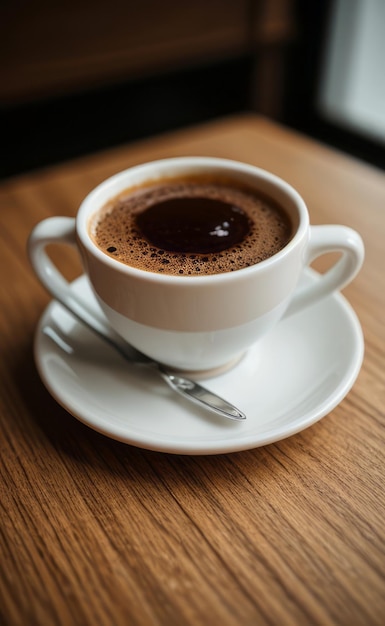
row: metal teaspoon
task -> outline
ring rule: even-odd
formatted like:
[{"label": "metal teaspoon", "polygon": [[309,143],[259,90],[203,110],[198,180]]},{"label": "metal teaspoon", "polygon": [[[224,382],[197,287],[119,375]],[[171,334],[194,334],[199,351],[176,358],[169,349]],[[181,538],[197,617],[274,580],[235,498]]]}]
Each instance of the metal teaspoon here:
[{"label": "metal teaspoon", "polygon": [[67,298],[62,298],[55,297],[78,321],[84,324],[119,352],[129,362],[152,367],[157,371],[170,388],[192,402],[221,416],[232,420],[241,421],[246,419],[246,415],[233,405],[194,381],[170,370],[160,363],[153,360],[137,350],[121,338],[104,319],[98,316],[84,304],[81,308],[75,300],[70,300]]}]

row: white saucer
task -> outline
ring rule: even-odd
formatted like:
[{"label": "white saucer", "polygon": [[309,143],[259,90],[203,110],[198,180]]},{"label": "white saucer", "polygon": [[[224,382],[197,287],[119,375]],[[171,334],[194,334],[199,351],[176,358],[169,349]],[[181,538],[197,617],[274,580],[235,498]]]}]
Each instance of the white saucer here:
[{"label": "white saucer", "polygon": [[[276,329],[254,346],[232,370],[203,382],[206,387],[226,398],[246,413],[247,421],[233,422],[200,409],[170,390],[157,373],[147,368],[129,364],[107,344],[78,322],[57,302],[51,302],[41,318],[35,337],[35,358],[41,378],[52,395],[67,411],[92,428],[114,439],[146,449],[181,454],[218,454],[250,449],[280,440],[309,427],[331,411],[345,396],[353,385],[361,367],[364,349],[362,330],[353,310],[341,294],[335,294],[301,313],[281,322]],[[90,305],[97,307],[86,278],[82,276],[72,284],[72,288],[86,299]],[[318,280],[318,275],[310,270],[304,278],[305,282]]]}]

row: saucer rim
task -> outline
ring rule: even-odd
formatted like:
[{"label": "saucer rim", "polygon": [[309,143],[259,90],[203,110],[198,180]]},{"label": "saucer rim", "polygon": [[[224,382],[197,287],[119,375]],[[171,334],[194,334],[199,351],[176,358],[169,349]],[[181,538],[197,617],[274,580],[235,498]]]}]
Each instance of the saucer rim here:
[{"label": "saucer rim", "polygon": [[[147,450],[182,455],[214,455],[245,451],[280,441],[292,436],[308,428],[330,413],[346,396],[354,385],[362,365],[365,349],[363,331],[356,313],[350,304],[340,292],[335,292],[326,298],[334,300],[343,311],[350,324],[355,343],[352,356],[335,390],[316,404],[316,406],[302,416],[276,428],[264,429],[261,434],[249,430],[242,438],[241,432],[237,432],[234,442],[227,437],[223,439],[219,436],[213,441],[199,442],[195,439],[183,441],[179,435],[174,441],[169,435],[163,436],[159,433],[141,437],[138,430],[129,432],[124,428],[120,428],[115,424],[112,428],[104,420],[102,425],[91,409],[81,407],[77,409],[68,400],[68,394],[63,394],[57,389],[43,363],[40,344],[43,326],[52,318],[52,310],[58,306],[62,312],[66,311],[56,300],[52,299],[41,314],[34,336],[34,359],[40,377],[47,390],[57,403],[76,419],[100,434],[119,442]],[[317,279],[319,273],[309,267],[305,273],[311,279]],[[74,285],[87,279],[83,273],[70,284]],[[243,425],[236,423],[238,429]]]}]

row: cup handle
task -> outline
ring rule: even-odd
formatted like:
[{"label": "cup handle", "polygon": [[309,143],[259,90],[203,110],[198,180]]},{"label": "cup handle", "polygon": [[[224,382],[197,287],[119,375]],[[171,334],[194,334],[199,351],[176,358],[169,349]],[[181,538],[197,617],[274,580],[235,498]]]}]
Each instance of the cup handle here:
[{"label": "cup handle", "polygon": [[88,307],[85,301],[72,290],[68,282],[53,263],[45,251],[48,244],[66,244],[74,247],[79,250],[76,238],[75,219],[66,217],[51,217],[42,221],[35,226],[28,240],[28,254],[32,265],[39,279],[52,296],[79,319],[82,319],[101,333],[108,334],[112,332],[100,309],[100,313]]},{"label": "cup handle", "polygon": [[333,292],[341,289],[351,282],[361,268],[364,258],[364,245],[362,239],[358,233],[349,227],[337,225],[310,226],[310,237],[305,253],[305,266],[309,265],[318,257],[331,252],[342,252],[341,256],[330,269],[320,276],[319,280],[309,286],[297,289],[283,317],[288,317],[325,297]]}]

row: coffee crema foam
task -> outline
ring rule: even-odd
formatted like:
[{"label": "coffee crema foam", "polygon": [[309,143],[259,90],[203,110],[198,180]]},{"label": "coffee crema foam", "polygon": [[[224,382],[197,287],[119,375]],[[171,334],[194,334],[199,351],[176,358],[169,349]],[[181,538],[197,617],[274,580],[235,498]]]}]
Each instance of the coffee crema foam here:
[{"label": "coffee crema foam", "polygon": [[236,182],[184,179],[170,179],[123,192],[107,204],[93,216],[90,226],[91,237],[101,250],[122,263],[145,271],[182,276],[207,275],[230,272],[256,264],[270,257],[283,248],[292,236],[292,224],[286,213],[273,201],[247,188],[238,187]]}]

